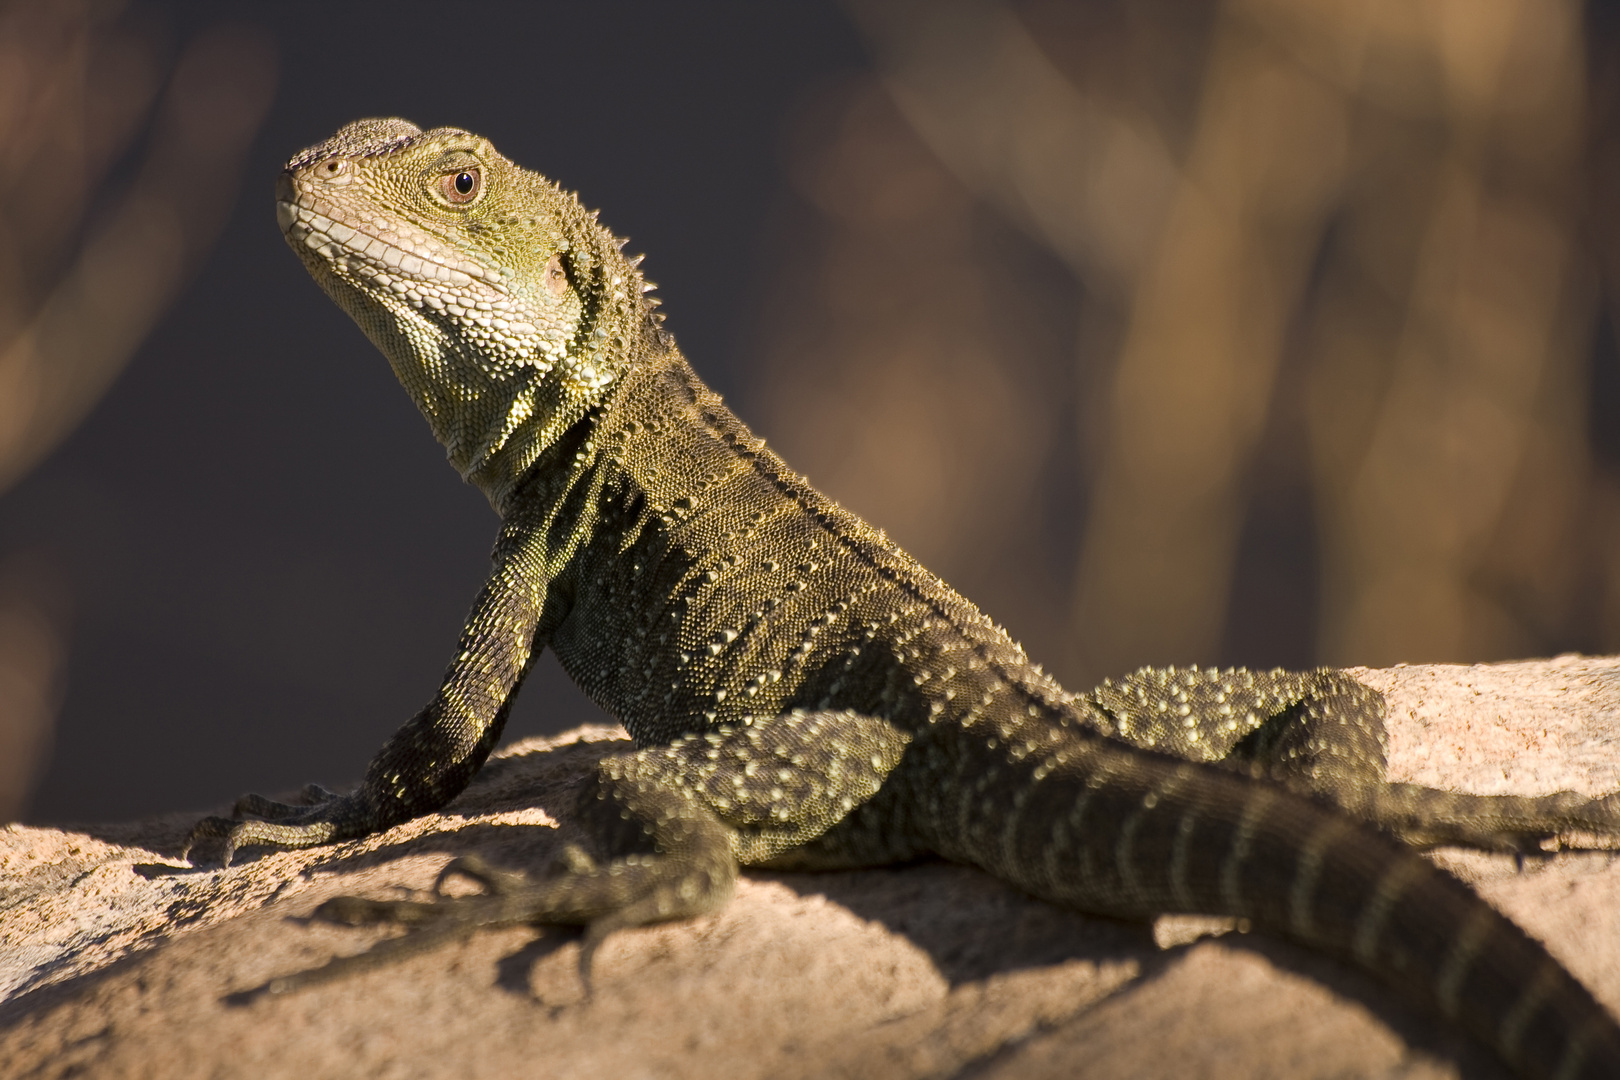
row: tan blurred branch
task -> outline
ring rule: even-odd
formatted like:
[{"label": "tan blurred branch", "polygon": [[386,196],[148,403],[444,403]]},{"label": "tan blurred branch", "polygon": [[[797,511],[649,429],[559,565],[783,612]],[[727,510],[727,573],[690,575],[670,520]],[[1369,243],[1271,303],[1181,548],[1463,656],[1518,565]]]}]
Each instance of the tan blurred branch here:
[{"label": "tan blurred branch", "polygon": [[[120,3],[89,0],[44,0],[0,7],[0,492],[14,483],[74,429],[104,393],[209,250],[234,203],[244,154],[270,102],[274,81],[274,47],[263,34],[247,29],[215,28],[190,40],[170,75],[155,117],[148,114],[164,73],[152,44],[119,28]],[[14,555],[0,562],[0,820],[21,812],[54,723],[66,663],[69,587],[65,574],[38,556]],[[150,132],[137,175],[104,215],[92,216],[109,170],[149,119]]]},{"label": "tan blurred branch", "polygon": [[1325,564],[1321,648],[1327,661],[1363,663],[1497,659],[1533,651],[1569,621],[1581,570],[1576,536],[1588,479],[1585,382],[1595,289],[1576,238],[1584,83],[1579,4],[1544,0],[1470,0],[1376,7],[1367,46],[1414,69],[1438,72],[1437,82],[1379,87],[1382,101],[1429,122],[1433,135],[1392,166],[1366,167],[1368,196],[1345,217],[1343,257],[1328,268],[1332,297],[1311,329],[1317,363],[1310,407]]},{"label": "tan blurred branch", "polygon": [[857,20],[875,41],[895,99],[932,148],[978,191],[1029,224],[1093,290],[1129,306],[1107,420],[1108,436],[1080,560],[1073,619],[1076,646],[1086,667],[1100,674],[1139,663],[1207,660],[1218,647],[1241,507],[1238,485],[1266,415],[1284,333],[1343,171],[1347,113],[1341,93],[1268,38],[1242,3],[1230,4],[1215,35],[1190,152],[1178,169],[1153,126],[1081,92],[1047,60],[1026,29],[1003,7],[986,1],[933,4],[870,1],[854,5]]},{"label": "tan blurred branch", "polygon": [[1178,173],[1160,133],[1144,119],[1077,88],[1043,53],[1023,24],[999,3],[982,0],[849,0],[845,5],[875,48],[886,84],[903,114],[927,144],[965,185],[1007,213],[1050,247],[1093,289],[1116,295],[1134,281],[1150,252]]},{"label": "tan blurred branch", "polygon": [[[1276,44],[1239,0],[1226,5],[1215,34],[1192,142],[1160,243],[1136,289],[1113,388],[1108,446],[1080,556],[1074,612],[1077,645],[1094,671],[1122,670],[1144,662],[1207,662],[1219,649],[1243,506],[1242,483],[1268,414],[1289,321],[1303,293],[1307,272],[1345,173],[1348,111],[1344,95]],[[1296,6],[1332,9],[1332,2]]]},{"label": "tan blurred branch", "polygon": [[42,552],[17,552],[0,563],[0,822],[14,821],[26,805],[38,765],[47,750],[64,687],[69,617],[70,590],[63,570]]},{"label": "tan blurred branch", "polygon": [[[0,491],[10,485],[72,430],[106,389],[210,247],[234,200],[242,157],[269,103],[274,81],[273,48],[263,35],[242,29],[217,29],[198,36],[182,54],[155,120],[153,136],[137,179],[102,225],[88,237],[74,262],[0,350]],[[11,158],[15,168],[49,176],[51,157]],[[84,124],[81,110],[65,106],[49,119],[56,125]],[[66,56],[73,61],[85,50],[78,43]],[[85,212],[91,191],[85,190],[79,213]],[[47,144],[58,133],[46,130],[40,140]]]},{"label": "tan blurred branch", "polygon": [[[1024,20],[1049,16],[1037,0],[1014,6],[990,0],[847,0],[902,114],[963,184],[1057,253],[1085,286],[1088,311],[1117,307],[1122,325],[1098,427],[1103,430],[1075,583],[1071,643],[1079,667],[1097,676],[1145,662],[1207,661],[1219,654],[1253,463],[1274,408],[1278,373],[1290,348],[1308,371],[1310,432],[1323,573],[1318,650],[1335,662],[1495,658],[1540,649],[1568,633],[1581,570],[1574,530],[1589,499],[1583,377],[1594,289],[1576,236],[1583,74],[1578,3],[1568,0],[1224,0],[1217,12],[1185,141],[1082,62],[1063,70]],[[1103,28],[1115,46],[1137,39],[1169,41],[1194,5],[1164,0]],[[1088,334],[1082,324],[1080,365],[1107,335]],[[1150,67],[1164,52],[1137,52]]]},{"label": "tan blurred branch", "polygon": [[806,253],[780,278],[773,333],[755,366],[763,391],[756,415],[786,456],[847,505],[871,516],[931,566],[962,582],[1008,561],[1029,561],[1031,550],[1001,543],[1004,521],[1034,521],[1031,505],[1040,498],[1038,473],[1026,464],[1049,453],[1061,396],[1050,393],[1040,335],[1007,314],[1008,296],[1020,287],[1018,276],[986,263],[974,201],[912,132],[875,79],[858,77],[824,92],[812,131],[796,139],[787,167],[795,186],[816,213],[820,229],[801,243]]}]

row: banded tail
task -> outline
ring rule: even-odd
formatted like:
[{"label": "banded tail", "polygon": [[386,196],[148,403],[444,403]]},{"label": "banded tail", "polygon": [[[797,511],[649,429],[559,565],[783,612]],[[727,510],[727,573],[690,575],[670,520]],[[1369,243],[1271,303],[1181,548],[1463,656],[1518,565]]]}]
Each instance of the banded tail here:
[{"label": "banded tail", "polygon": [[978,742],[961,760],[984,763],[938,803],[941,852],[972,863],[1044,899],[1089,912],[1139,919],[1174,913],[1232,916],[1355,964],[1469,1031],[1525,1076],[1564,1080],[1620,1077],[1620,1025],[1543,947],[1459,881],[1400,844],[1321,804],[1222,770],[1125,749],[1091,737],[1073,737],[1031,752],[1031,744],[1001,738],[996,753],[985,753],[982,733],[965,730],[958,735]]}]

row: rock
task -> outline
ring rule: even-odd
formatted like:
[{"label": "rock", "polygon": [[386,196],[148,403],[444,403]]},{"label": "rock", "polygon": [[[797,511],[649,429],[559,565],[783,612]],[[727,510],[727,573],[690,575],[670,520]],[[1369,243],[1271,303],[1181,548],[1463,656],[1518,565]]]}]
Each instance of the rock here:
[{"label": "rock", "polygon": [[[281,998],[246,993],[272,978],[362,950],[396,931],[332,926],[306,919],[320,901],[346,892],[385,897],[426,889],[451,856],[477,852],[499,866],[546,867],[571,837],[565,815],[573,786],[624,733],[601,727],[506,746],[449,809],[363,841],[304,852],[251,851],[231,870],[193,869],[174,857],[195,812],[121,825],[65,829],[7,826],[0,837],[0,1075],[21,1077],[366,1076],[739,1077],[1244,1077],[1500,1077],[1487,1053],[1358,973],[1262,934],[1229,933],[1219,920],[1161,919],[1154,927],[1080,916],[1028,898],[972,869],[939,863],[835,874],[747,874],[726,909],[707,918],[614,934],[596,955],[593,997],[582,998],[574,931],[513,929],[481,933],[382,968]],[[1391,777],[1487,793],[1620,788],[1620,659],[1566,658],[1474,667],[1431,666],[1355,672],[1389,695]],[[1568,851],[1516,868],[1512,858],[1446,850],[1437,857],[1543,942],[1612,1009],[1620,1011],[1620,869],[1610,851]]]}]

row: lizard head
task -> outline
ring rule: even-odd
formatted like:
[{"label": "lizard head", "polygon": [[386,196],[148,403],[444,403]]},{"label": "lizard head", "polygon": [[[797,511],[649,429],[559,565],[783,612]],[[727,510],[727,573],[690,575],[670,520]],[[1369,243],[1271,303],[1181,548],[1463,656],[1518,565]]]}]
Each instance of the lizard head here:
[{"label": "lizard head", "polygon": [[285,237],[313,276],[383,352],[462,474],[482,487],[498,508],[524,468],[613,385],[629,366],[634,342],[651,315],[641,276],[620,251],[622,245],[558,185],[507,160],[484,138],[451,127],[425,131],[401,119],[359,120],[290,159],[277,182],[277,216]]}]

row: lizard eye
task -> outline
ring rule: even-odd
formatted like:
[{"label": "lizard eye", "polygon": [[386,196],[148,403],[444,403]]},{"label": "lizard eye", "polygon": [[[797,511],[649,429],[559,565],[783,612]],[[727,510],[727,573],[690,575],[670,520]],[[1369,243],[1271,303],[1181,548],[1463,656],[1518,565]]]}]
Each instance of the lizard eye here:
[{"label": "lizard eye", "polygon": [[446,174],[438,180],[439,193],[448,202],[455,205],[464,205],[476,200],[481,190],[482,184],[481,169],[474,168]]}]

